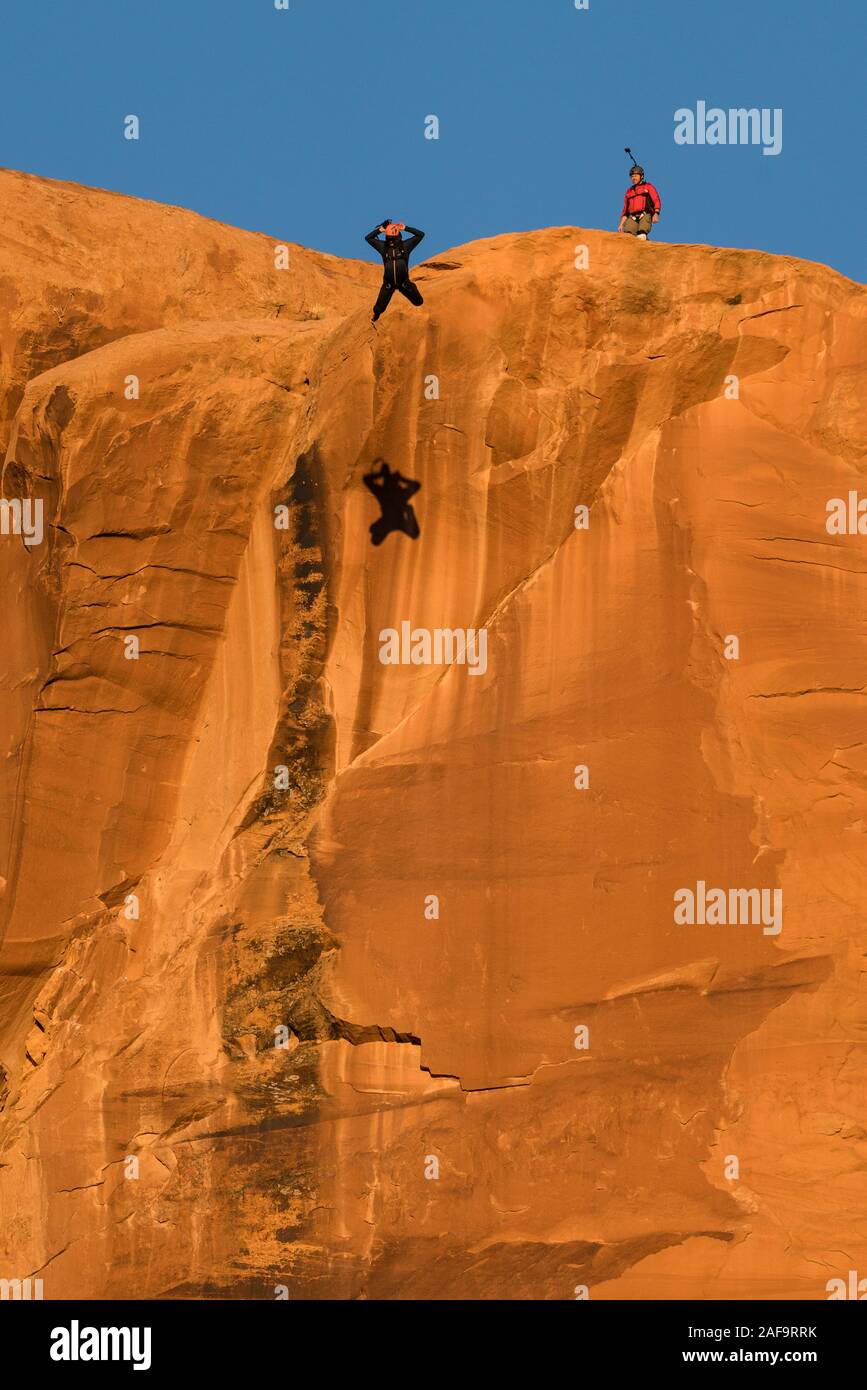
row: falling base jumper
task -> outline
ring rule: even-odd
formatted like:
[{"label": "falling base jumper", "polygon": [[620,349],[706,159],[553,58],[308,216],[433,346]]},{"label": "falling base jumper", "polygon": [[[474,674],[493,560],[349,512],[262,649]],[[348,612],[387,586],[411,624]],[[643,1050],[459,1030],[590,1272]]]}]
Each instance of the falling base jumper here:
[{"label": "falling base jumper", "polygon": [[[382,286],[372,312],[372,322],[376,322],[388,306],[395,291],[400,292],[412,305],[421,306],[424,302],[421,293],[409,277],[408,259],[412,251],[419,245],[425,234],[418,229],[385,219],[383,223],[371,231],[365,239],[382,257],[384,265],[384,277]],[[401,235],[404,228],[411,234],[405,241]]]}]

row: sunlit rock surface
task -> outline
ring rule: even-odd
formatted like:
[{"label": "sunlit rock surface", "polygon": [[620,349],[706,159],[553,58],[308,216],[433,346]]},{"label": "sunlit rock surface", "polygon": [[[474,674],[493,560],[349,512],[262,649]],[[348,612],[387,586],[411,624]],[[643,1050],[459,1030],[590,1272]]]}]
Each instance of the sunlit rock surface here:
[{"label": "sunlit rock surface", "polygon": [[[867,1266],[864,971],[867,952],[867,535],[827,531],[828,501],[866,495],[867,292],[824,267],[759,253],[657,244],[568,227],[502,237],[449,251],[415,270],[425,309],[396,300],[374,331],[368,317],[381,271],[130,198],[4,172],[0,268],[3,497],[43,501],[44,540],[2,535],[2,947],[0,951],[0,1278],[41,1274],[45,1298],[180,1297],[505,1298],[826,1298],[826,1280]],[[780,891],[782,928],[676,922],[675,893],[696,887]],[[484,630],[483,664],[383,664],[381,634],[407,621],[415,631]],[[422,534],[369,539],[377,507],[362,478],[382,461],[422,484],[412,501]]]}]

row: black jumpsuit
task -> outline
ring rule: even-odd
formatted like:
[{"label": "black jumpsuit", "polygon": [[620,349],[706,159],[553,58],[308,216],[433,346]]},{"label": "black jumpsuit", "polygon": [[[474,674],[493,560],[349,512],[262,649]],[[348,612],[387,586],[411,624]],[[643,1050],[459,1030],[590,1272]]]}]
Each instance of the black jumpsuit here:
[{"label": "black jumpsuit", "polygon": [[419,306],[423,304],[423,299],[418,289],[409,277],[408,256],[419,245],[425,234],[418,229],[407,227],[410,236],[405,240],[401,237],[391,239],[378,236],[380,228],[376,228],[364,238],[382,257],[384,264],[384,281],[373,310],[374,322],[384,312],[396,290],[403,294],[413,305]]}]

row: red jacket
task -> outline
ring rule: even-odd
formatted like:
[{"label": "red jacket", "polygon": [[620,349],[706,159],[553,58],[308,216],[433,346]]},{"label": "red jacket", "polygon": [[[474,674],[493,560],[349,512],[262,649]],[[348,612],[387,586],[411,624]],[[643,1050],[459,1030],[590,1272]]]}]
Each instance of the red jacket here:
[{"label": "red jacket", "polygon": [[648,182],[642,182],[635,186],[630,186],[627,190],[624,200],[622,216],[637,216],[646,211],[658,214],[661,210],[661,200],[656,188]]}]

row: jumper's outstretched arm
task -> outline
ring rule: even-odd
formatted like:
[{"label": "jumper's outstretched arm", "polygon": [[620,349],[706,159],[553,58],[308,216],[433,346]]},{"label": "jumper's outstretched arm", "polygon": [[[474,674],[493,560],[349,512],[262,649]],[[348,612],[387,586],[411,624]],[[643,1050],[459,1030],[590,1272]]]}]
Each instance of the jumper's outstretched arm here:
[{"label": "jumper's outstretched arm", "polygon": [[407,254],[416,248],[424,238],[425,233],[419,229],[408,226],[404,229],[411,234],[408,239],[403,242],[403,248]]}]

